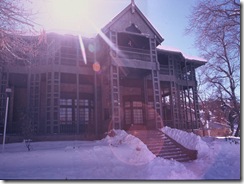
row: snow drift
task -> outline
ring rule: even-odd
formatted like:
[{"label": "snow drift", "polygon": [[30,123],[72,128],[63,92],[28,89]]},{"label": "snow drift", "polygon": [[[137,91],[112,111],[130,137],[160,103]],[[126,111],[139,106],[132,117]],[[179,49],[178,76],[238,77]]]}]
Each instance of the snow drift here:
[{"label": "snow drift", "polygon": [[[128,134],[123,130],[112,130],[113,134],[114,135],[110,137],[108,134],[104,140],[105,141],[109,144],[111,150],[116,157],[120,160],[128,164],[135,165],[140,165],[148,163],[156,157],[153,153],[149,151],[146,145],[139,139],[130,134]],[[127,149],[121,150],[121,147],[127,147]]]},{"label": "snow drift", "polygon": [[[54,179],[57,180],[100,180],[98,179],[107,180],[180,180],[231,179],[240,180],[240,145],[223,139],[209,137],[203,138],[204,142],[200,140],[201,138],[195,135],[167,127],[162,130],[176,139],[183,141],[184,146],[192,149],[196,149],[202,153],[203,148],[210,150],[210,152],[205,151],[206,156],[190,162],[182,163],[172,160],[168,160],[155,156],[147,149],[146,145],[137,138],[129,134],[122,130],[114,130],[112,134],[101,140],[91,141],[62,141],[32,142],[31,145],[33,149],[28,151],[24,143],[13,143],[5,145],[5,151],[0,153],[0,179],[6,180],[9,179],[18,179],[25,180],[29,179],[48,180]],[[207,149],[206,143],[211,147]]]}]

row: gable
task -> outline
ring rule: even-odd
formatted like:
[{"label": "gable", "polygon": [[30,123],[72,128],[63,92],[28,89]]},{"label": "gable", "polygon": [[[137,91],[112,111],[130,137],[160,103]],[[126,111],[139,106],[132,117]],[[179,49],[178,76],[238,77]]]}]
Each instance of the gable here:
[{"label": "gable", "polygon": [[110,22],[101,30],[106,34],[109,30],[112,30],[116,32],[131,32],[139,34],[147,35],[149,37],[156,37],[157,44],[159,44],[164,40],[161,36],[147,19],[138,8],[135,4],[130,4],[121,12]]}]

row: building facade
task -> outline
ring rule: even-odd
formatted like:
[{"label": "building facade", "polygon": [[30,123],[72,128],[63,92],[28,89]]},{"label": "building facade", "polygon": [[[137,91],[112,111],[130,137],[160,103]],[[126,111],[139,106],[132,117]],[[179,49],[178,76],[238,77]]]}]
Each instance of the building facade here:
[{"label": "building facade", "polygon": [[7,133],[12,134],[21,134],[23,127],[23,121],[29,120],[34,131],[37,135],[58,134],[80,134],[87,133],[99,135],[113,128],[127,130],[133,127],[138,128],[145,127],[149,129],[161,128],[165,126],[187,130],[198,129],[200,125],[195,69],[206,63],[204,61],[194,60],[185,58],[182,53],[163,49],[159,46],[164,40],[133,2],[131,3],[99,32],[95,38],[85,38],[81,36],[61,35],[53,33],[46,34],[46,41],[41,52],[41,56],[33,60],[32,64],[25,66],[8,64],[0,67],[0,83],[1,87],[0,96],[0,123],[3,128],[6,104],[6,88],[11,88],[8,116],[8,122]]}]

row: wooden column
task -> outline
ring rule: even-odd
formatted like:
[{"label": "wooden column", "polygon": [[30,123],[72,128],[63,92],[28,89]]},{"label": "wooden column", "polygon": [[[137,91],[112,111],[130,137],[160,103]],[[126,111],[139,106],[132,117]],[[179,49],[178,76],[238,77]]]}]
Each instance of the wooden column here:
[{"label": "wooden column", "polygon": [[114,58],[118,57],[117,56],[116,50],[117,46],[117,33],[113,31],[111,31],[110,34],[110,39],[113,44],[113,46],[114,47],[110,48],[110,53],[113,53],[111,57],[110,74],[111,95],[111,108],[112,128],[117,129],[121,129],[121,105],[120,98],[119,71],[119,67],[115,61]]},{"label": "wooden column", "polygon": [[152,70],[152,81],[153,85],[154,101],[154,108],[156,112],[155,114],[156,128],[161,128],[163,127],[162,116],[162,101],[160,85],[159,74],[159,68],[160,70],[159,64],[157,60],[156,43],[155,37],[150,39],[151,62],[155,62],[157,67],[157,68]]}]

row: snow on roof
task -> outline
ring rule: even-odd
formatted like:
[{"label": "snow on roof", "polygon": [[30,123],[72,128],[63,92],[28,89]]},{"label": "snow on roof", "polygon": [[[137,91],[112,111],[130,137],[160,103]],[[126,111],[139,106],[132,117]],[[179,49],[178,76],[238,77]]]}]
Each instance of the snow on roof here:
[{"label": "snow on roof", "polygon": [[200,57],[194,56],[189,55],[184,53],[179,49],[174,47],[164,45],[160,45],[156,47],[160,50],[162,50],[172,52],[178,53],[182,55],[185,59],[197,61],[200,61],[206,63],[207,61],[207,60]]}]

